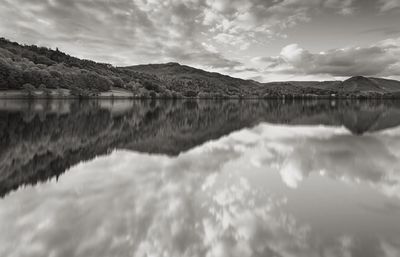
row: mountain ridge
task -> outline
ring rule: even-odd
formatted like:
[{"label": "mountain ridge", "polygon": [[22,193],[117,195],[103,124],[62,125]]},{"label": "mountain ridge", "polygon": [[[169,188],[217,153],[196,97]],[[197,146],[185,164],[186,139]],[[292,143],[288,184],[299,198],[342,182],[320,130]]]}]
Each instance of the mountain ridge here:
[{"label": "mountain ridge", "polygon": [[38,91],[44,96],[100,97],[105,96],[111,97],[120,93],[121,97],[141,98],[281,98],[400,98],[400,82],[395,80],[360,76],[355,76],[343,81],[295,81],[262,83],[252,80],[247,80],[226,75],[215,72],[210,72],[174,62],[158,64],[146,64],[121,67],[115,67],[109,64],[80,59],[64,53],[60,51],[42,47],[22,45],[0,37],[0,92],[14,91],[25,92],[25,96],[35,96]]}]

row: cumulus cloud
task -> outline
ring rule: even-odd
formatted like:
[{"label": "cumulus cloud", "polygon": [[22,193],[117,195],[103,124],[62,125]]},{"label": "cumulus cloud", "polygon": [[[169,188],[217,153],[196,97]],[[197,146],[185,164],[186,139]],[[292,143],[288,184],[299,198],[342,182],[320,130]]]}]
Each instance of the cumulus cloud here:
[{"label": "cumulus cloud", "polygon": [[127,0],[119,1],[88,0],[82,1],[73,0],[69,1],[62,0],[42,1],[13,1],[5,0],[0,9],[2,20],[0,27],[2,34],[23,43],[32,43],[59,48],[71,54],[81,57],[121,65],[128,65],[138,63],[177,61],[216,68],[223,67],[231,68],[240,62],[227,59],[221,54],[202,45],[201,33],[204,29],[199,20],[201,16],[201,1],[131,1]]},{"label": "cumulus cloud", "polygon": [[271,57],[262,57],[253,59],[253,62],[261,66],[266,74],[271,73],[296,74],[313,75],[321,74],[336,77],[345,77],[357,75],[390,77],[388,76],[396,76],[400,75],[400,38],[395,38],[382,41],[372,45],[364,47],[350,47],[337,49],[333,49],[317,53],[313,53],[303,48],[297,44],[291,44],[284,47],[281,51],[279,56]]},{"label": "cumulus cloud", "polygon": [[[282,49],[281,55],[268,57],[254,57],[261,48],[268,47],[276,39],[282,39],[292,36],[285,34],[294,26],[311,22],[320,14],[332,13],[353,17],[360,13],[362,8],[358,0],[312,0],[308,1],[292,0],[267,1],[261,0],[242,1],[238,0],[186,0],[182,1],[138,0],[55,0],[43,1],[3,0],[0,6],[0,32],[3,36],[22,43],[37,44],[60,49],[78,57],[111,63],[119,66],[143,63],[151,63],[175,61],[198,67],[241,77],[270,81],[276,78],[287,79],[291,76],[313,79],[317,77],[347,76],[356,74],[386,76],[395,76],[399,74],[399,64],[393,60],[399,57],[392,54],[398,46],[398,40],[390,46],[379,44],[359,48],[355,47],[328,50],[323,53],[313,53],[299,45],[289,45]],[[399,8],[399,0],[381,0],[378,7],[385,12]],[[252,57],[256,64],[253,68],[251,62]]]},{"label": "cumulus cloud", "polygon": [[255,45],[263,44],[271,38],[283,36],[284,30],[302,22],[310,21],[313,13],[322,9],[347,14],[351,13],[353,1],[321,0],[304,1],[296,0],[269,1],[259,0],[246,1],[232,0],[186,0],[182,1],[170,0],[165,1],[123,0],[55,0],[43,1],[3,0],[0,9],[1,22],[0,31],[2,35],[23,43],[30,43],[59,48],[71,54],[81,57],[121,65],[141,63],[176,61],[203,67],[220,68],[233,72],[235,67],[241,65],[242,60],[232,60],[230,52],[225,49],[244,51]]}]

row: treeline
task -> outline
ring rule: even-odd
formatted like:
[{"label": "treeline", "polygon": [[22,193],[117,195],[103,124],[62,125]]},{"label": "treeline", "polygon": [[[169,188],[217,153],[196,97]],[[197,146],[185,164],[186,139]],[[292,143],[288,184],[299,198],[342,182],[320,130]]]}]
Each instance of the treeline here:
[{"label": "treeline", "polygon": [[283,98],[288,99],[297,98],[400,98],[400,87],[398,92],[384,92],[361,90],[347,90],[346,82],[324,82],[318,87],[313,83],[287,82],[269,83],[263,84],[255,81],[239,79],[224,75],[205,71],[176,63],[141,65],[129,67],[114,67],[110,64],[98,63],[88,60],[82,60],[71,56],[60,51],[42,47],[22,45],[0,37],[0,90],[23,90],[32,92],[38,89],[49,92],[58,89],[61,95],[67,90],[69,94],[83,96],[94,96],[112,89],[125,89],[131,97],[142,98],[208,98],[215,99],[238,98]]},{"label": "treeline", "polygon": [[0,37],[0,90],[25,90],[29,92],[38,89],[44,90],[51,89],[68,89],[72,95],[91,96],[99,95],[99,93],[108,91],[113,88],[118,88],[125,89],[131,92],[133,97],[144,98],[181,98],[186,97],[221,98],[241,95],[238,84],[226,90],[227,86],[222,83],[219,84],[210,82],[205,79],[193,78],[174,78],[141,72],[128,68],[120,68],[114,67],[110,64],[98,63],[88,60],[82,60],[66,54],[60,51],[42,47],[22,45]]},{"label": "treeline", "polygon": [[150,97],[163,96],[179,96],[179,94],[163,87],[163,82],[155,76],[140,73],[123,69],[119,69],[108,64],[98,63],[87,60],[82,60],[68,55],[58,50],[52,50],[47,48],[34,46],[23,46],[5,39],[1,37],[0,42],[0,90],[32,90],[41,88],[52,89],[70,89],[72,94],[87,95],[95,95],[101,92],[108,91],[113,88],[123,88],[131,91],[138,96]]},{"label": "treeline", "polygon": [[269,89],[256,82],[238,79],[216,73],[211,73],[174,63],[166,64],[161,64],[156,68],[163,67],[167,73],[152,73],[151,70],[154,65],[147,65],[141,66],[144,70],[140,70],[140,66],[131,67],[114,67],[110,64],[98,63],[88,60],[82,60],[66,54],[60,51],[42,47],[22,45],[0,37],[0,90],[24,90],[28,91],[54,89],[68,89],[71,94],[83,96],[94,96],[115,88],[125,89],[132,93],[132,97],[144,98],[258,98],[267,95],[281,95],[280,91]]},{"label": "treeline", "polygon": [[3,43],[8,41],[1,40],[0,53],[0,89],[12,89],[16,90],[23,89],[26,84],[31,85],[38,89],[42,85],[49,89],[64,88],[70,89],[79,88],[95,92],[106,91],[116,84],[113,77],[107,77],[96,72],[74,66],[70,66],[65,63],[58,63],[46,57],[19,46],[9,45]]}]

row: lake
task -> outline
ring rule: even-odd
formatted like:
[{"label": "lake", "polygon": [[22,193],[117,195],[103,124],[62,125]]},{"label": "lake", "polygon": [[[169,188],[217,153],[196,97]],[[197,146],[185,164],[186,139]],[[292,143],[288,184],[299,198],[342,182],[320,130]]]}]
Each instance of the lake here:
[{"label": "lake", "polygon": [[145,101],[117,100],[45,100],[25,101],[8,99],[0,102],[0,256],[63,256],[95,257],[104,256],[257,256],[352,257],[400,256],[400,101],[361,101],[207,100]]}]

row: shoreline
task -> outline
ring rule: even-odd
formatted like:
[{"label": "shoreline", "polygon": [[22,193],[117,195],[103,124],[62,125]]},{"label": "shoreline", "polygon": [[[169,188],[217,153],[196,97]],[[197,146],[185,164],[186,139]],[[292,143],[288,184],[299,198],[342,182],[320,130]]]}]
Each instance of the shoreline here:
[{"label": "shoreline", "polygon": [[217,98],[209,97],[179,97],[175,98],[169,97],[143,97],[119,96],[115,97],[105,96],[65,96],[61,97],[47,96],[34,97],[20,96],[0,96],[0,100],[60,100],[103,100],[101,99],[108,100],[168,100],[279,100],[286,101],[317,100],[329,100],[333,101],[338,100],[344,100],[365,101],[372,100],[370,101],[383,100],[400,100],[400,97],[338,97],[334,98],[326,97],[300,97],[302,96],[294,97],[221,97]]},{"label": "shoreline", "polygon": [[30,92],[23,90],[6,90],[0,91],[0,99],[22,99],[26,100],[45,99],[117,99],[130,99],[134,100],[147,99],[163,99],[167,100],[188,99],[194,99],[225,100],[234,99],[243,100],[247,99],[260,100],[274,99],[279,100],[341,100],[339,99],[348,100],[395,100],[400,99],[400,95],[392,95],[360,94],[338,95],[340,94],[326,95],[312,95],[308,94],[302,95],[294,95],[290,94],[286,95],[275,95],[253,96],[222,95],[218,96],[195,96],[191,97],[185,96],[170,96],[172,97],[164,96],[142,96],[134,95],[132,92],[125,89],[117,88],[113,88],[112,90],[98,93],[97,95],[72,95],[69,89],[59,89],[35,90]]}]

